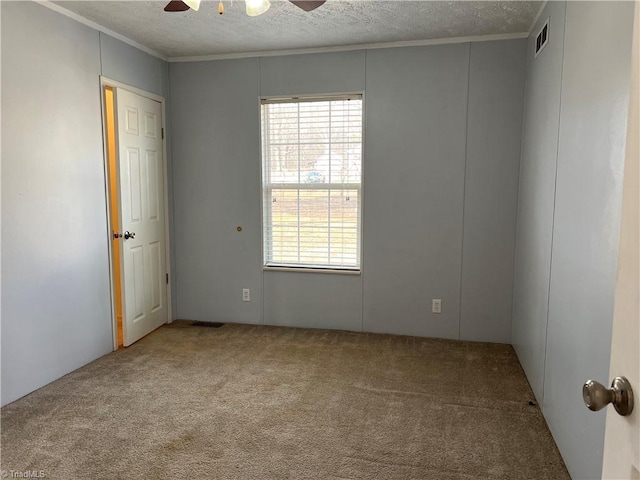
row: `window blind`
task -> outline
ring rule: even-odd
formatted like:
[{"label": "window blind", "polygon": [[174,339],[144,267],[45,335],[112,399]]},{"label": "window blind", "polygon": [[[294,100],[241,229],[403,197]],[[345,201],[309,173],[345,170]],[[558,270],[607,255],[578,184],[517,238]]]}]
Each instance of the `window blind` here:
[{"label": "window blind", "polygon": [[263,173],[263,219],[264,263],[268,266],[355,269],[360,269],[362,157],[362,95],[351,95],[336,97],[315,97],[263,99],[261,109]]}]

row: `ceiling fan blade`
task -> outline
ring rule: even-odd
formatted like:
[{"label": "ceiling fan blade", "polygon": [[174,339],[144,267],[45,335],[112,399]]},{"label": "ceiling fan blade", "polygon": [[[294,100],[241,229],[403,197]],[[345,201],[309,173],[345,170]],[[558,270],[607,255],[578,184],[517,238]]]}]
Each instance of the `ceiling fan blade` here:
[{"label": "ceiling fan blade", "polygon": [[169,12],[179,12],[186,11],[190,9],[190,7],[182,1],[180,0],[172,0],[164,7],[164,11]]},{"label": "ceiling fan blade", "polygon": [[307,12],[311,11],[319,7],[324,4],[327,0],[288,0],[292,3],[303,10]]}]

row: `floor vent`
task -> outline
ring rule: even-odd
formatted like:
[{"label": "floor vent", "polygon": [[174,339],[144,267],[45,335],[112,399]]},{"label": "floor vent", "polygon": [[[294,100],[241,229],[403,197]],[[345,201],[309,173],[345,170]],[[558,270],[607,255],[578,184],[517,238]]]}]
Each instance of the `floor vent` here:
[{"label": "floor vent", "polygon": [[191,326],[201,327],[218,328],[222,327],[225,323],[215,322],[210,322],[194,321]]},{"label": "floor vent", "polygon": [[536,37],[535,52],[535,57],[537,57],[548,43],[549,39],[549,18],[547,18],[539,32]]}]

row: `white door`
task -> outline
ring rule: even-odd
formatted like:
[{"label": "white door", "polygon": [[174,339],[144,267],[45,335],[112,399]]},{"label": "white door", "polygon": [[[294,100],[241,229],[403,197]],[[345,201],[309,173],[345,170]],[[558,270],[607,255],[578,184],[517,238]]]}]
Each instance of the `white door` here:
[{"label": "white door", "polygon": [[640,101],[639,89],[640,55],[640,5],[636,3],[632,68],[632,78],[629,102],[629,117],[623,191],[623,200],[618,270],[614,313],[610,379],[620,375],[628,378],[635,395],[635,405],[631,415],[623,417],[618,415],[614,409],[609,407],[607,413],[603,468],[603,479],[640,479],[640,297],[640,202],[639,189],[640,123],[639,119]]},{"label": "white door", "polygon": [[162,111],[160,103],[117,87],[116,92],[119,167],[120,225],[122,259],[123,327],[124,345],[128,346],[168,321],[166,266],[165,216],[162,123]]}]

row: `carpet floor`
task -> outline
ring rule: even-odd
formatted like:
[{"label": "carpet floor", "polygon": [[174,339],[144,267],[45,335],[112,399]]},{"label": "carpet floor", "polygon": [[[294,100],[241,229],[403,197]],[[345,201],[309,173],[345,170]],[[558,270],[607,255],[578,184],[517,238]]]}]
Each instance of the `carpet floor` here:
[{"label": "carpet floor", "polygon": [[175,322],[156,331],[129,348],[111,353],[1,409],[1,469],[17,471],[42,471],[48,479],[436,479],[566,479],[570,478],[511,346],[348,332],[227,324],[218,329],[192,326],[190,322]]}]

